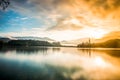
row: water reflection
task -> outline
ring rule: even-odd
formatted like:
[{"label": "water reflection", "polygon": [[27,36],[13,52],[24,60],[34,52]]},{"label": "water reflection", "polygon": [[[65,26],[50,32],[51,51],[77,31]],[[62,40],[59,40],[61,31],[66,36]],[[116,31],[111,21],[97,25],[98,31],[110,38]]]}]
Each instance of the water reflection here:
[{"label": "water reflection", "polygon": [[78,51],[81,53],[87,54],[90,58],[91,54],[92,49],[90,48],[78,48]]},{"label": "water reflection", "polygon": [[46,47],[6,47],[8,48],[3,48],[0,50],[1,52],[5,52],[15,50],[18,52],[16,53],[38,53],[36,52],[41,51],[42,52],[47,51],[48,48]]},{"label": "water reflection", "polygon": [[33,47],[29,48],[4,48],[0,50],[0,80],[69,80],[73,79],[86,80],[92,80],[90,79],[97,80],[106,80],[110,79],[113,80],[120,79],[119,73],[120,75],[120,68],[119,70],[120,64],[119,62],[120,60],[119,56],[120,50],[96,49],[89,49],[71,48],[60,48],[56,47],[52,48],[53,47],[48,48],[44,47]]}]

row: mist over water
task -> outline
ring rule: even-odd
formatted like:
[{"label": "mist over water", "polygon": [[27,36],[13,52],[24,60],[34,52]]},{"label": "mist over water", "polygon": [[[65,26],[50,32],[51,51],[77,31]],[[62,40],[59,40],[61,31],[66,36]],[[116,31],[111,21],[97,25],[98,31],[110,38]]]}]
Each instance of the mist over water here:
[{"label": "mist over water", "polygon": [[71,48],[65,48],[53,47],[55,48],[49,47],[32,47],[30,48],[12,48],[6,49],[8,48],[2,48],[0,51],[0,80],[43,80],[77,80],[75,79],[84,80],[102,80],[109,79],[113,80],[120,79],[120,75],[119,77],[120,71],[120,62],[119,64],[120,58],[120,50],[118,49],[89,49]]}]

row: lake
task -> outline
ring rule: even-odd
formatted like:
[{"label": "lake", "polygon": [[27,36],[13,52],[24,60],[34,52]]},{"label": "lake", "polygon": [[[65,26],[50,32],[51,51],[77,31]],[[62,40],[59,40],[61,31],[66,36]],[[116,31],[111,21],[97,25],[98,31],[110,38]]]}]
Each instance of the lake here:
[{"label": "lake", "polygon": [[22,47],[24,48],[1,48],[0,51],[0,80],[104,80],[116,80],[120,79],[120,49],[100,48],[86,49],[67,47],[31,47],[27,48]]}]

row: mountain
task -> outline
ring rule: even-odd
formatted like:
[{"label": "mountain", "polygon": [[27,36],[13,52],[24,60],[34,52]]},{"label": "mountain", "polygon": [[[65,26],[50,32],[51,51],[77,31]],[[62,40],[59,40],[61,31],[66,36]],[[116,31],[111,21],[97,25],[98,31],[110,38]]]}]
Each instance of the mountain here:
[{"label": "mountain", "polygon": [[113,40],[109,40],[103,43],[105,47],[111,47],[116,48],[120,48],[120,39],[111,39]]},{"label": "mountain", "polygon": [[13,37],[16,38],[18,40],[33,40],[46,41],[52,42],[56,41],[47,37]]},{"label": "mountain", "polygon": [[43,41],[54,42],[56,41],[47,37],[0,37],[0,41],[7,42],[11,40],[34,40]]},{"label": "mountain", "polygon": [[7,42],[11,40],[11,39],[3,37],[0,37],[0,41],[5,42]]},{"label": "mountain", "polygon": [[98,43],[97,43],[92,46],[97,47],[112,48],[120,48],[120,39],[112,39],[104,42]]}]

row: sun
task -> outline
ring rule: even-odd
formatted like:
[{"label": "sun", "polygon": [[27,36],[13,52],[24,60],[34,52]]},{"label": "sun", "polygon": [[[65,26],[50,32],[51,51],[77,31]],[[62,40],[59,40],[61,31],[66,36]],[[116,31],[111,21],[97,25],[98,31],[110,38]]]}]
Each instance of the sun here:
[{"label": "sun", "polygon": [[89,28],[83,30],[87,35],[88,37],[92,38],[99,39],[103,37],[104,37],[104,35],[108,32],[102,29],[93,29],[91,28],[87,29]]},{"label": "sun", "polygon": [[59,41],[68,40],[72,40],[76,38],[78,33],[74,31],[68,30],[64,30],[66,31],[57,31],[53,33],[55,34],[50,35],[51,38],[56,40]]},{"label": "sun", "polygon": [[93,38],[98,39],[102,38],[104,36],[104,32],[92,32],[90,33]]},{"label": "sun", "polygon": [[51,35],[49,35],[49,37],[57,41],[61,41],[66,40],[68,41],[73,40],[86,38],[90,38],[99,39],[103,37],[107,32],[106,30],[94,28],[85,28],[77,31],[71,30],[57,31],[53,31]]},{"label": "sun", "polygon": [[98,56],[94,57],[96,58],[92,58],[94,59],[94,63],[96,66],[105,67],[108,65],[102,57]]}]

